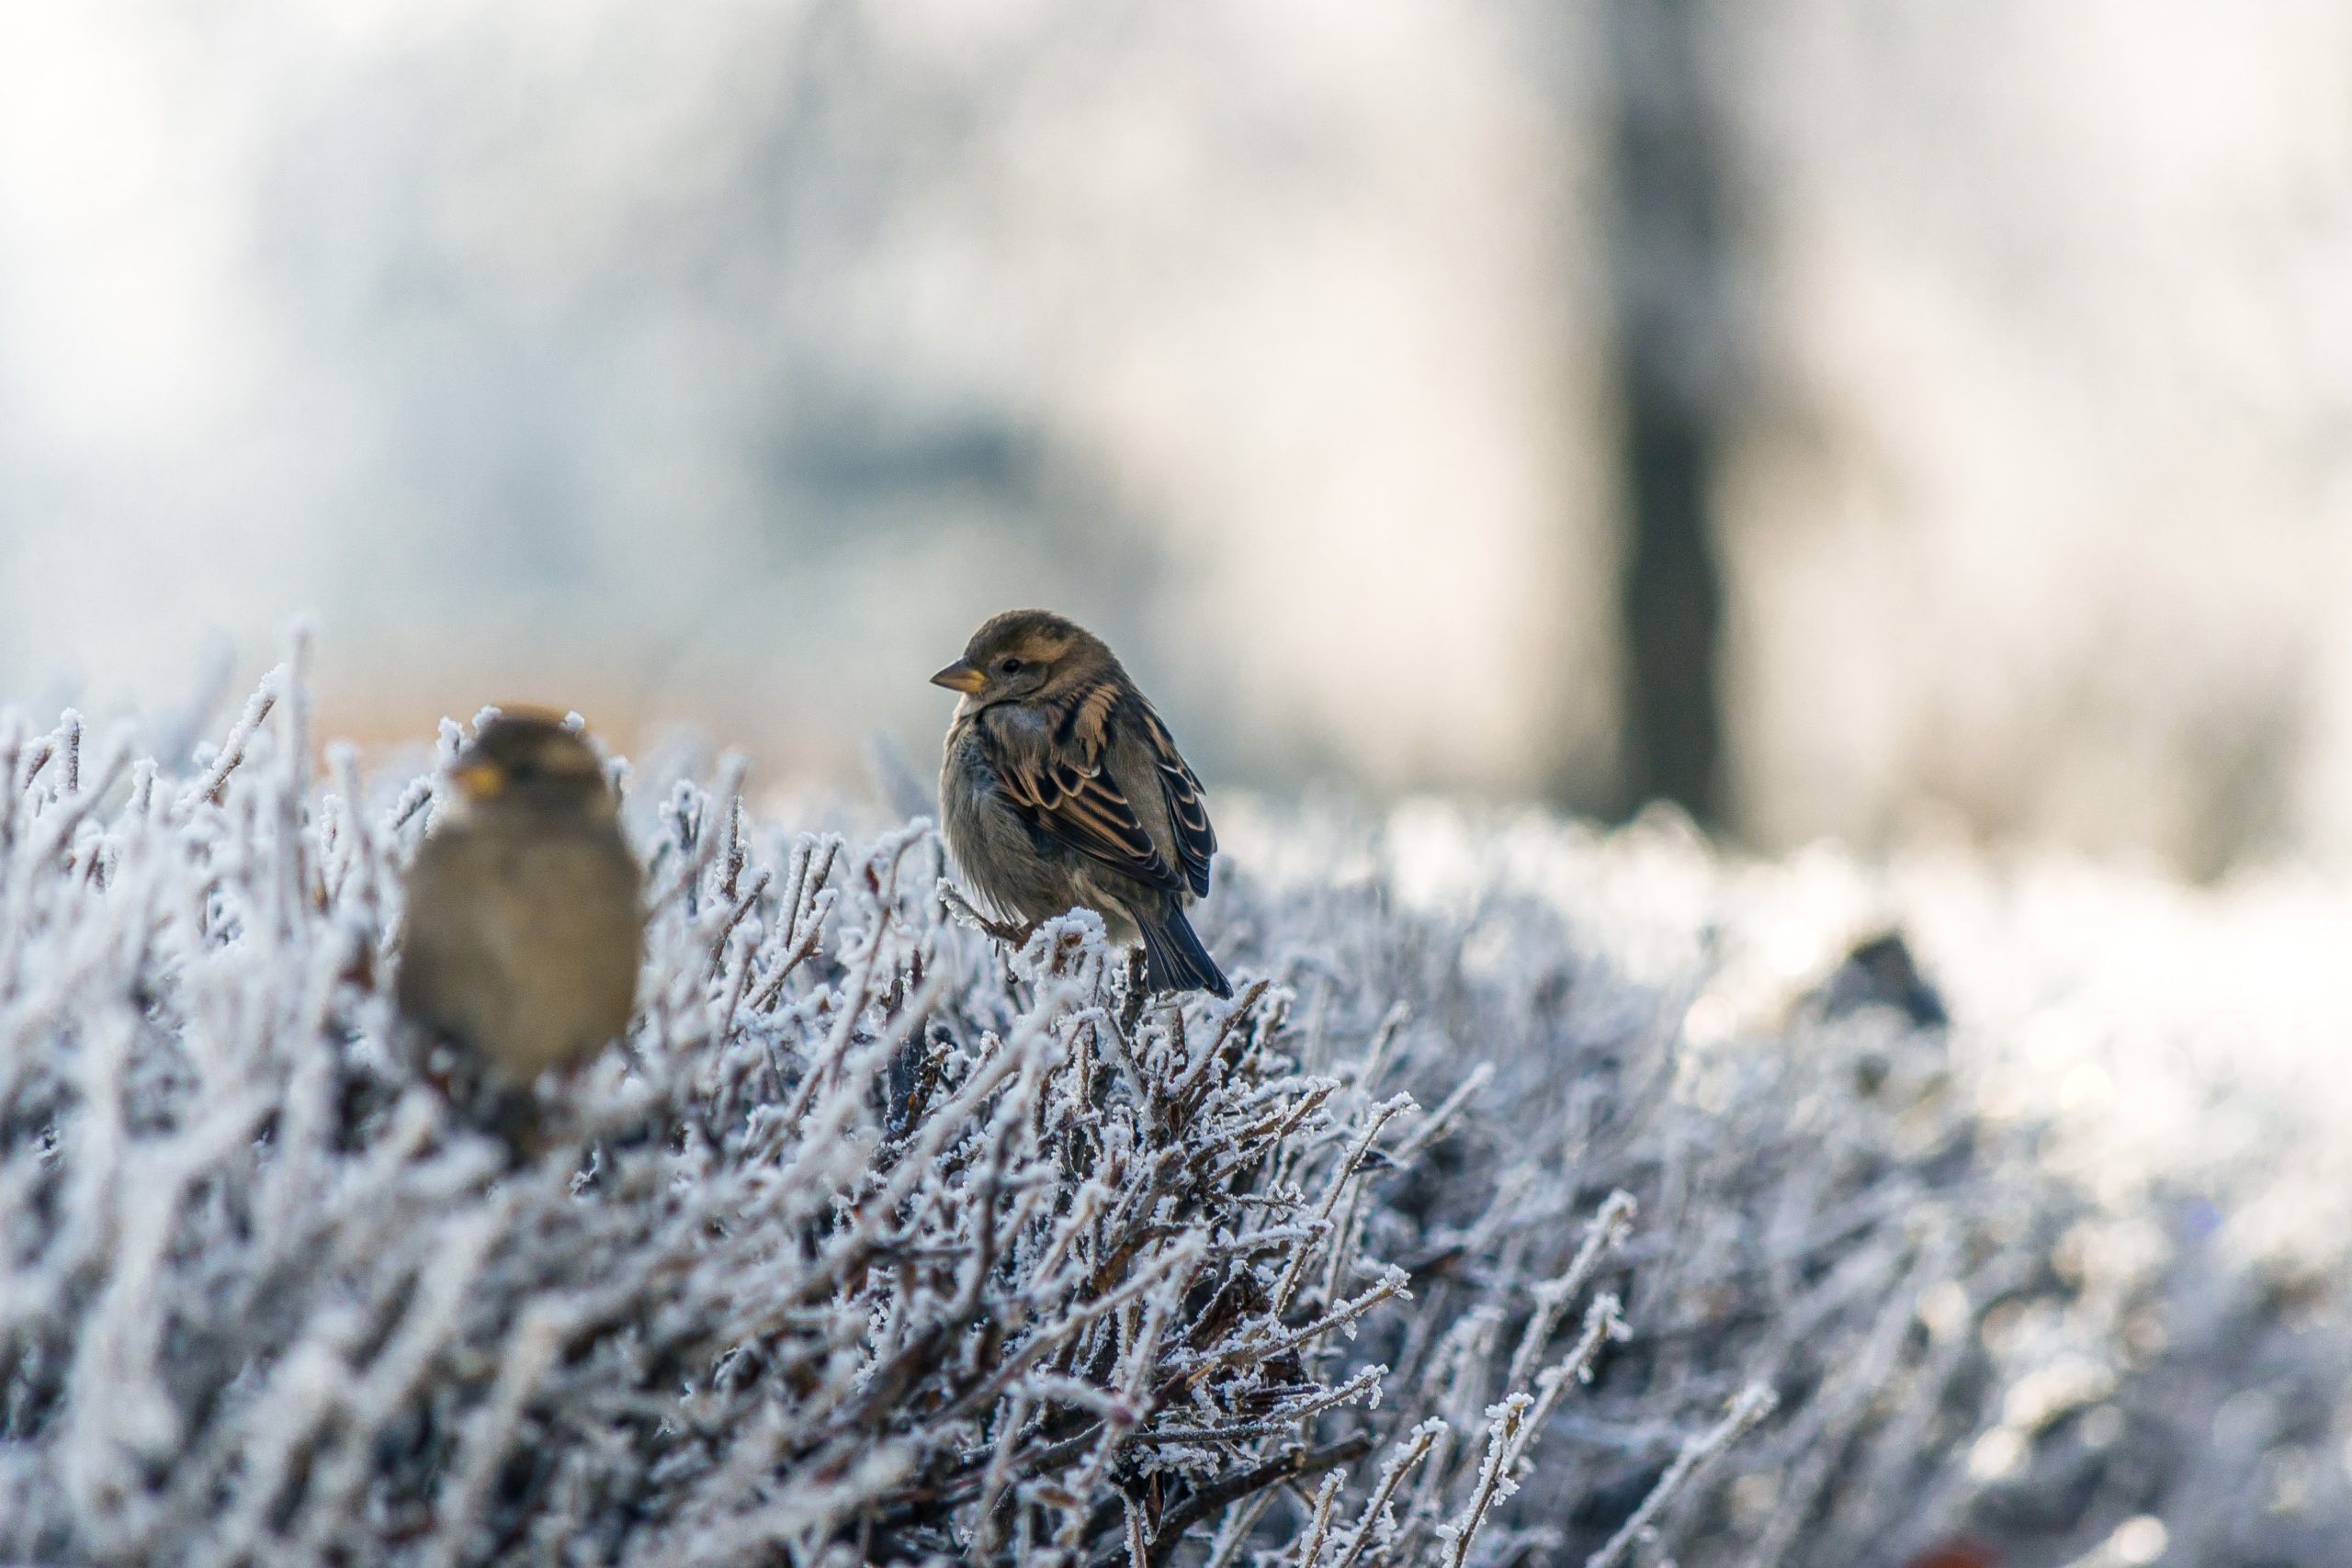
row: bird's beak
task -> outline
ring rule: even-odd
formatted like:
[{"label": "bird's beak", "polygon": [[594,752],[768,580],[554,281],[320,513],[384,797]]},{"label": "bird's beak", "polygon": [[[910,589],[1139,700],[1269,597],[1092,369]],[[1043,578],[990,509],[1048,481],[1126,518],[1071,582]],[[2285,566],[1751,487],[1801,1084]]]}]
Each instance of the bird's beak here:
[{"label": "bird's beak", "polygon": [[505,773],[497,763],[487,761],[478,761],[461,766],[455,770],[453,776],[459,788],[469,799],[481,800],[494,796],[502,791],[506,782]]},{"label": "bird's beak", "polygon": [[968,694],[978,693],[987,682],[983,672],[966,660],[959,660],[936,672],[929,679],[933,684]]}]

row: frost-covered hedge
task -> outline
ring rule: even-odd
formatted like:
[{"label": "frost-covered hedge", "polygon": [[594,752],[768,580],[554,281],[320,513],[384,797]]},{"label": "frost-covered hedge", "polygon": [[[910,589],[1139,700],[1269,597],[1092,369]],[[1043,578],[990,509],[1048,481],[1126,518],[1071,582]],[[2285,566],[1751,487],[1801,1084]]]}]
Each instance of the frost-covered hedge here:
[{"label": "frost-covered hedge", "polygon": [[[2069,1296],[2048,1259],[2080,1205],[2023,1156],[2032,1128],[1983,1123],[1939,1030],[1794,983],[1769,1029],[1727,1004],[1702,940],[1689,959],[1643,951],[1649,926],[1612,923],[1611,875],[1564,830],[1241,809],[1204,934],[1243,984],[1236,1001],[1146,999],[1090,917],[1055,921],[1010,960],[944,912],[939,841],[920,822],[847,841],[763,818],[730,767],[628,774],[626,818],[648,865],[653,923],[638,1023],[557,1105],[572,1135],[519,1169],[409,1077],[390,998],[403,863],[430,823],[432,780],[367,775],[345,750],[314,780],[300,678],[281,669],[217,748],[157,762],[60,727],[0,717],[0,1559],[69,1564],[811,1563],[924,1559],[1103,1564],[1469,1562],[1892,1563],[1964,1524],[1983,1497],[1969,1458],[2018,1416],[1980,1324]],[[1679,848],[1632,868],[1703,897],[1704,857]]]}]

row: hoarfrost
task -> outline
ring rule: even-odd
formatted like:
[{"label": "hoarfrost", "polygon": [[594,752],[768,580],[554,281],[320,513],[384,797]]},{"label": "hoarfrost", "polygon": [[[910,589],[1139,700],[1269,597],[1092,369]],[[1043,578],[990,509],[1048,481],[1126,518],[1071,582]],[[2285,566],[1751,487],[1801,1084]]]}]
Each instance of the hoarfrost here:
[{"label": "hoarfrost", "polygon": [[345,747],[311,780],[300,651],[186,772],[62,724],[0,718],[0,1553],[28,1562],[740,1563],[935,1559],[1080,1564],[1621,1562],[1668,1542],[1684,1563],[1852,1562],[1945,1529],[1982,1493],[1969,1455],[2010,1416],[1974,1343],[1978,1319],[2057,1301],[2041,1259],[2089,1212],[2019,1155],[2034,1130],[1975,1116],[1934,1032],[1794,1010],[1771,1032],[1687,1030],[1706,968],[1644,975],[1628,944],[1476,864],[1509,849],[1466,823],[1446,874],[1467,898],[1427,899],[1374,832],[1318,861],[1305,818],[1287,841],[1303,874],[1229,877],[1204,918],[1245,983],[1235,1001],[1150,998],[1090,915],[1050,921],[1012,956],[953,918],[937,837],[921,822],[877,833],[791,832],[747,805],[736,761],[700,778],[614,765],[651,889],[649,959],[629,1037],[550,1099],[555,1146],[518,1168],[411,1077],[390,1003],[401,868],[430,821],[432,781],[366,777]]}]

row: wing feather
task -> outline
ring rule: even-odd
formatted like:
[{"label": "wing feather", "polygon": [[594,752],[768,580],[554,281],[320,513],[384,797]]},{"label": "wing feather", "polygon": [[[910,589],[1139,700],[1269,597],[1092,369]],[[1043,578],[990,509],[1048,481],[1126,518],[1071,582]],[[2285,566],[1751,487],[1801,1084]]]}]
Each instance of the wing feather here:
[{"label": "wing feather", "polygon": [[1174,834],[1178,858],[1190,888],[1196,897],[1205,897],[1209,890],[1211,861],[1218,846],[1197,778],[1178,751],[1170,735],[1156,713],[1146,705],[1143,713]]},{"label": "wing feather", "polygon": [[996,772],[1007,797],[1023,816],[1055,840],[1104,865],[1169,893],[1181,893],[1187,883],[1167,863],[1128,799],[1102,762],[1117,692],[1099,685],[1077,695],[1054,727],[1055,748],[1030,750],[994,745]]}]

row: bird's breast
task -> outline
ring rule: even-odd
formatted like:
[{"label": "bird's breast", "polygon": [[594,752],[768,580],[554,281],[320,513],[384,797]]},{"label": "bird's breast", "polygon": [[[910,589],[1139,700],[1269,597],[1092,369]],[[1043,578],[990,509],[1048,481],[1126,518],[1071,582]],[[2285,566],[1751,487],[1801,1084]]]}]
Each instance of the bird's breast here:
[{"label": "bird's breast", "polygon": [[1078,900],[1070,877],[1071,855],[1009,799],[986,739],[971,727],[960,725],[949,739],[941,778],[942,821],[947,845],[972,892],[1001,913],[1034,919],[1064,911]]}]

